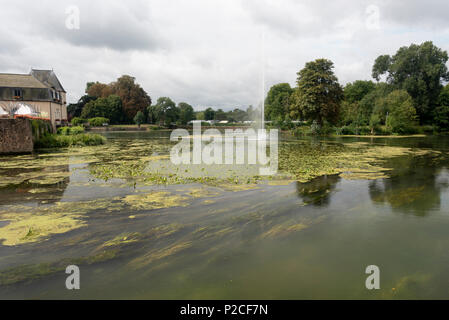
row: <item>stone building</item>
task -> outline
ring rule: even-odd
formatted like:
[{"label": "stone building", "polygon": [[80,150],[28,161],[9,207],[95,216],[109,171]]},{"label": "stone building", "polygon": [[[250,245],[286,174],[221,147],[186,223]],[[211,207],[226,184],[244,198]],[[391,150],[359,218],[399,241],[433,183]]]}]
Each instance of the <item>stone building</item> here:
[{"label": "stone building", "polygon": [[54,128],[68,124],[67,117],[66,92],[55,74],[52,70],[34,70],[33,68],[29,74],[16,74],[0,73],[0,106],[4,111],[8,111],[19,103],[31,106],[40,118],[44,118],[50,120]]}]

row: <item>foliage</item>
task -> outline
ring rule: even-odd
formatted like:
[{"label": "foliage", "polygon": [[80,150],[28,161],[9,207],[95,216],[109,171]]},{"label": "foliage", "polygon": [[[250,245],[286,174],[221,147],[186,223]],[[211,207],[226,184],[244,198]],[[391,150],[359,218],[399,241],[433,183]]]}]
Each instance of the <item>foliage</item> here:
[{"label": "foliage", "polygon": [[180,111],[180,115],[179,119],[180,123],[184,125],[191,121],[195,119],[195,115],[193,107],[187,103],[183,102],[181,102],[178,104],[178,108]]},{"label": "foliage", "polygon": [[142,113],[144,112],[138,111],[135,117],[134,116],[134,121],[138,126],[140,129],[140,125],[145,122],[145,115]]},{"label": "foliage", "polygon": [[346,102],[353,103],[360,101],[368,94],[376,89],[376,84],[371,81],[356,80],[356,81],[347,84],[344,88],[344,96]]},{"label": "foliage", "polygon": [[148,107],[148,113],[151,118],[151,122],[154,123],[158,122],[160,125],[164,125],[169,126],[173,123],[177,122],[180,116],[180,109],[176,106],[175,102],[168,97],[160,97],[157,101],[156,105]]},{"label": "foliage", "polygon": [[112,124],[117,124],[123,122],[124,118],[122,103],[121,99],[116,95],[111,95],[106,98],[99,98],[90,102],[86,104],[82,112],[81,117],[86,119],[90,118],[101,117],[110,119]]},{"label": "foliage", "polygon": [[57,133],[61,135],[75,135],[80,134],[85,132],[84,127],[80,126],[75,126],[71,127],[62,127],[58,128]]},{"label": "foliage", "polygon": [[219,110],[215,111],[214,118],[213,120],[221,121],[223,120],[227,120],[227,116],[225,112],[221,109],[217,109]]},{"label": "foliage", "polygon": [[127,75],[123,75],[114,82],[107,84],[103,84],[98,82],[94,83],[88,83],[87,85],[86,92],[90,95],[103,98],[107,98],[111,95],[117,95],[122,102],[124,117],[123,121],[131,122],[134,118],[138,111],[140,111],[146,114],[148,106],[151,106],[151,97],[142,89],[140,85],[135,82],[135,78]]},{"label": "foliage", "polygon": [[85,95],[80,98],[76,104],[69,104],[67,108],[67,111],[69,120],[74,118],[76,117],[80,117],[83,109],[87,103],[97,99],[97,97],[88,95]]},{"label": "foliage", "polygon": [[211,108],[210,107],[208,108],[204,111],[204,120],[214,120],[215,116],[215,111]]},{"label": "foliage", "polygon": [[413,99],[414,104],[421,123],[428,123],[432,120],[431,116],[437,105],[437,101],[442,87],[441,81],[449,81],[449,73],[446,64],[448,60],[448,53],[433,45],[430,40],[419,45],[413,44],[408,47],[401,47],[393,57],[386,55],[377,58],[374,65],[372,74],[374,78],[378,80],[381,75],[387,74],[387,82],[395,86],[396,89],[402,89],[407,91]]},{"label": "foliage", "polygon": [[306,63],[305,68],[298,72],[297,87],[293,94],[293,103],[291,106],[291,115],[293,119],[303,118],[307,120],[315,120],[319,126],[326,122],[335,123],[338,119],[340,111],[340,105],[343,98],[343,91],[339,83],[337,78],[332,71],[333,67],[333,63],[329,60],[323,59],[318,59],[314,61]]},{"label": "foliage", "polygon": [[104,126],[102,125],[104,124],[109,124],[109,120],[108,118],[100,117],[96,117],[88,120],[89,124],[94,127]]},{"label": "foliage", "polygon": [[280,84],[273,85],[268,92],[267,96],[265,100],[265,120],[273,120],[283,121],[289,112],[290,100],[293,90],[288,83],[278,83]]},{"label": "foliage", "polygon": [[85,134],[67,135],[47,134],[35,142],[35,148],[62,148],[78,146],[93,146],[97,145],[104,144],[106,140],[103,136],[95,134]]},{"label": "foliage", "polygon": [[416,126],[417,118],[416,113],[411,96],[404,90],[396,90],[391,93],[385,98],[385,102],[389,111],[389,114],[386,123],[387,127],[391,128],[392,132],[401,134],[414,132],[414,126]]},{"label": "foliage", "polygon": [[87,124],[87,119],[84,119],[79,117],[75,117],[71,120],[71,124],[74,126],[80,126],[85,124],[86,122]]},{"label": "foliage", "polygon": [[33,139],[35,141],[39,139],[43,136],[54,131],[50,121],[43,120],[37,119],[31,119],[30,121],[31,123]]}]

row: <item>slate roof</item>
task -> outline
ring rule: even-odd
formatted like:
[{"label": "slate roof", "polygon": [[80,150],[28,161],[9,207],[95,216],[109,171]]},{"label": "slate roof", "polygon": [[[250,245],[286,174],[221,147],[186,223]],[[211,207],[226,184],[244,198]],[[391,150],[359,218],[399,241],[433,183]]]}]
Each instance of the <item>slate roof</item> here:
[{"label": "slate roof", "polygon": [[66,92],[62,86],[60,82],[53,71],[51,70],[40,70],[32,69],[31,71],[31,75],[33,76],[41,82],[51,88],[55,88],[56,90]]},{"label": "slate roof", "polygon": [[52,88],[57,89],[55,90],[66,92],[58,79],[55,74],[52,70],[38,70],[32,69],[30,74],[16,74],[0,73],[0,87],[23,88],[46,88],[44,89]]},{"label": "slate roof", "polygon": [[0,87],[23,88],[48,88],[47,86],[31,75],[13,74],[1,74],[0,72]]}]

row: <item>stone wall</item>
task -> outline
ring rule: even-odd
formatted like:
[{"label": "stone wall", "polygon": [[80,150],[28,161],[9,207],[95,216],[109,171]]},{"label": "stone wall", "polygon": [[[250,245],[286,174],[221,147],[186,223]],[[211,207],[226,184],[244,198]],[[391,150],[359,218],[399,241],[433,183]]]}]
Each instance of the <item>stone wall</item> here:
[{"label": "stone wall", "polygon": [[28,153],[33,151],[33,139],[32,128],[31,123],[29,119],[17,118],[19,119],[0,119],[0,154],[11,153]]}]

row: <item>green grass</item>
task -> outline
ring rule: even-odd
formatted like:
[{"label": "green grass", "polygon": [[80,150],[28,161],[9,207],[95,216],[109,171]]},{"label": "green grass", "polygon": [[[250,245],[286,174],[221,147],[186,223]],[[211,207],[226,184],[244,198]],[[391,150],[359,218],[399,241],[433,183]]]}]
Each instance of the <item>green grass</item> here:
[{"label": "green grass", "polygon": [[92,146],[104,144],[106,140],[103,136],[95,134],[87,134],[65,135],[47,134],[40,139],[35,142],[35,147],[39,149],[42,148],[63,148],[81,146]]}]

